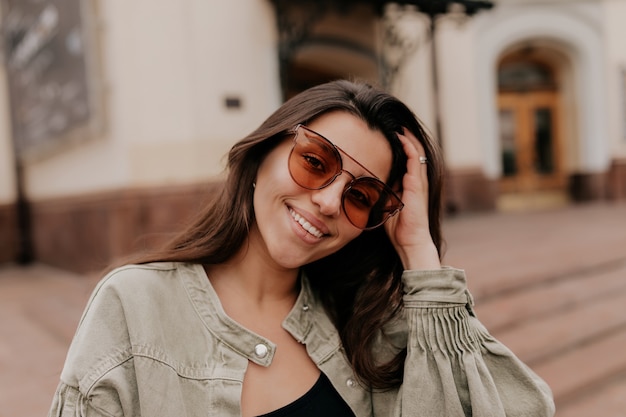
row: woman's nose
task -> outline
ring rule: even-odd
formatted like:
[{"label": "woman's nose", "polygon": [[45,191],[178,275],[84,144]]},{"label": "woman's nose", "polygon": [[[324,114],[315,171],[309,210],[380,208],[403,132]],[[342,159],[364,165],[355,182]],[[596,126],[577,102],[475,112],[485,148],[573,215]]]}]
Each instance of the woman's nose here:
[{"label": "woman's nose", "polygon": [[346,176],[342,176],[340,175],[330,184],[324,188],[312,191],[312,200],[319,208],[321,214],[332,217],[340,216],[341,210],[341,203],[343,191],[349,180]]}]

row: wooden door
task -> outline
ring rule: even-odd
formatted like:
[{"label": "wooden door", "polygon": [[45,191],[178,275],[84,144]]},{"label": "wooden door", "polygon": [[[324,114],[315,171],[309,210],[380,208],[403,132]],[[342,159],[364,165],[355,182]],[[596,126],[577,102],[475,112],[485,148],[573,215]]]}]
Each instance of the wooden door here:
[{"label": "wooden door", "polygon": [[500,93],[498,97],[500,142],[502,171],[502,175],[500,180],[501,192],[529,192],[545,190],[559,190],[564,188],[566,184],[566,178],[563,171],[561,143],[559,135],[559,117],[558,94],[554,91],[535,91],[533,92],[514,92]]}]

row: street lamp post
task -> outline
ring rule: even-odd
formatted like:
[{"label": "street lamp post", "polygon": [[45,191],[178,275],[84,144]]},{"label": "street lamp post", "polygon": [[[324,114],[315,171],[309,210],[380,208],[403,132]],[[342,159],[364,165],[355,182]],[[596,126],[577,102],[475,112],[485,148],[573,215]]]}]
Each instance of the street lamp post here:
[{"label": "street lamp post", "polygon": [[18,264],[24,265],[29,264],[34,260],[30,205],[25,194],[24,187],[24,179],[23,164],[16,150],[14,155],[15,173],[16,201],[16,211],[18,234],[16,260]]},{"label": "street lamp post", "polygon": [[435,134],[442,150],[444,146],[444,140],[441,127],[441,117],[439,85],[438,56],[438,51],[436,39],[437,23],[439,16],[449,13],[450,9],[455,6],[461,10],[457,10],[466,16],[470,17],[482,10],[493,8],[493,3],[489,1],[461,0],[417,0],[406,2],[413,4],[418,7],[419,11],[427,15],[429,19],[429,26],[430,48],[433,95]]}]

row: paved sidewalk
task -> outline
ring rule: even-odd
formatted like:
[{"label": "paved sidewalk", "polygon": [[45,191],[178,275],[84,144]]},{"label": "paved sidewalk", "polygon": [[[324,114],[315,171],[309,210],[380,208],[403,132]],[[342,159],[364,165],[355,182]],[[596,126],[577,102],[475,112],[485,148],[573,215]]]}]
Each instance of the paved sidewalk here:
[{"label": "paved sidewalk", "polygon": [[43,265],[36,265],[25,268],[6,265],[0,268],[0,417],[27,417],[46,416],[52,400],[66,352],[85,304],[97,279],[77,275]]},{"label": "paved sidewalk", "polygon": [[[556,396],[559,417],[626,417],[626,256],[626,203],[600,203],[534,212],[467,215],[445,219],[444,228],[447,244],[446,263],[466,270],[477,305],[477,314],[489,330],[549,382]],[[7,265],[0,267],[0,417],[26,417],[45,416],[51,402],[68,346],[88,297],[98,279],[98,275],[81,276],[38,264],[27,268]]]}]

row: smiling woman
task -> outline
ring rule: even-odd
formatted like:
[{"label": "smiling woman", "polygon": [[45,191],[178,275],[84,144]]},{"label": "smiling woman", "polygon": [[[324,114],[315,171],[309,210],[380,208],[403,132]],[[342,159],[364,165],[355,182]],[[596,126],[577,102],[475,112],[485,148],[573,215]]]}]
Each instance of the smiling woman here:
[{"label": "smiling woman", "polygon": [[290,99],[249,135],[234,145],[228,156],[228,175],[219,194],[186,229],[163,248],[135,257],[109,273],[94,291],[72,343],[50,415],[197,416],[464,416],[468,415],[551,416],[555,410],[548,386],[487,332],[475,317],[463,270],[440,266],[441,237],[440,216],[443,165],[440,152],[411,111],[395,97],[365,84],[338,81],[316,86]]}]

